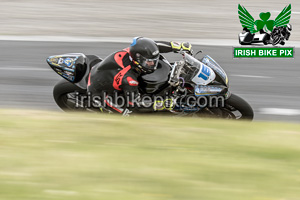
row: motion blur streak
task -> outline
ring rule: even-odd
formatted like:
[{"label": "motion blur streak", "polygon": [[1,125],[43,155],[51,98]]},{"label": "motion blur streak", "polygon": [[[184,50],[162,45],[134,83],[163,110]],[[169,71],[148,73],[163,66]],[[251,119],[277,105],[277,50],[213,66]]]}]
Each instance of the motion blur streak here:
[{"label": "motion blur streak", "polygon": [[[299,70],[298,47],[294,59],[283,60],[253,59],[232,59],[232,46],[238,45],[238,35],[242,29],[238,17],[238,2],[233,0],[226,1],[218,0],[207,1],[191,0],[132,0],[128,1],[120,0],[0,0],[0,185],[0,200],[48,199],[97,200],[101,199],[120,200],[220,200],[290,200],[299,199],[300,133],[299,124],[271,122],[255,122],[251,123],[191,118],[136,117],[124,118],[118,116],[51,112],[46,110],[59,111],[52,97],[53,87],[61,78],[47,66],[46,60],[47,56],[75,52],[98,55],[103,58],[113,52],[127,47],[131,42],[127,39],[137,36],[171,40],[178,38],[195,39],[206,45],[193,45],[194,51],[200,50],[216,59],[228,75],[231,90],[247,100],[254,109],[256,120],[265,120],[295,122],[300,122]],[[286,4],[292,3],[291,24],[296,27],[286,45],[299,47],[300,41],[300,1],[251,0],[242,2],[257,20],[260,12],[271,12],[273,20]],[[173,54],[165,54],[169,61],[179,60],[180,56]],[[98,38],[106,38],[104,42]]]},{"label": "motion blur streak", "polygon": [[[15,0],[13,1],[5,0],[0,1],[0,35],[45,35],[68,36],[118,37],[133,37],[138,35],[159,38],[163,37],[172,38],[193,38],[232,39],[237,40],[237,36],[241,29],[237,13],[239,2],[232,0],[227,1],[217,0],[210,1],[180,0],[145,0],[141,1],[137,0],[126,1],[122,0],[101,1],[95,0],[53,0],[49,1],[43,0]],[[267,1],[254,0],[241,2],[248,10],[254,18],[259,18],[259,12],[271,12],[271,19],[275,19],[278,13],[272,11],[278,11],[283,9],[286,4],[292,3],[292,11],[291,24],[296,27],[300,27],[300,15],[296,13],[300,11],[300,2],[296,0],[291,0],[286,3],[282,1],[265,0]],[[292,34],[291,40],[296,41],[300,41],[300,32],[295,30]]]},{"label": "motion blur streak", "polygon": [[[61,78],[53,71],[51,71],[45,60],[48,56],[68,52],[81,52],[85,54],[96,54],[103,58],[112,52],[125,48],[130,44],[124,43],[79,43],[47,42],[28,42],[6,41],[0,41],[2,48],[1,53],[2,57],[7,59],[1,61],[0,71],[0,85],[1,89],[0,98],[0,107],[22,108],[49,109],[58,110],[52,96],[52,91],[53,87]],[[233,92],[240,95],[248,101],[255,110],[255,120],[278,120],[300,122],[300,115],[285,115],[284,117],[270,113],[266,114],[261,114],[260,109],[269,108],[300,109],[299,101],[298,86],[299,78],[298,73],[299,59],[279,59],[275,62],[265,59],[232,59],[232,47],[225,47],[223,46],[217,47],[193,45],[194,51],[203,50],[203,54],[197,55],[200,57],[207,54],[218,60],[219,64],[223,67],[229,76],[230,87]],[[169,61],[182,59],[179,55],[170,53],[165,55]],[[26,71],[26,66],[31,69]],[[2,66],[6,70],[1,70]],[[21,68],[23,70],[16,70]]]},{"label": "motion blur streak", "polygon": [[[168,199],[209,200],[297,199],[300,195],[300,175],[298,177],[300,161],[300,125],[296,124],[264,122],[245,122],[191,118],[178,118],[145,116],[125,118],[120,116],[100,114],[76,113],[68,114],[64,113],[26,110],[6,110],[0,109],[0,131],[1,153],[9,156],[1,157],[0,174],[0,199],[10,200],[23,199],[73,199],[80,200],[84,199],[95,200],[103,199],[120,200],[136,200],[147,199],[164,200]],[[53,142],[48,141],[74,141],[69,143]]]},{"label": "motion blur streak", "polygon": [[296,115],[300,115],[300,110],[292,109],[287,109],[271,108],[264,108],[260,110],[261,114],[265,114],[278,115],[289,115],[291,116]]}]

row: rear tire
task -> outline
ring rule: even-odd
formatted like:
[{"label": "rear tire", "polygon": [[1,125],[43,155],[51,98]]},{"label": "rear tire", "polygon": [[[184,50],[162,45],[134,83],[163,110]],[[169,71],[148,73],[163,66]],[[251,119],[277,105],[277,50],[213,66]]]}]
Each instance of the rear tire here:
[{"label": "rear tire", "polygon": [[[86,90],[82,89],[70,82],[64,79],[60,80],[55,86],[53,90],[53,96],[56,103],[62,110],[67,111],[72,111],[81,110],[77,108],[76,109],[75,97],[75,93],[77,92],[82,95],[84,95],[86,94]],[[73,96],[75,98],[70,98]]]}]

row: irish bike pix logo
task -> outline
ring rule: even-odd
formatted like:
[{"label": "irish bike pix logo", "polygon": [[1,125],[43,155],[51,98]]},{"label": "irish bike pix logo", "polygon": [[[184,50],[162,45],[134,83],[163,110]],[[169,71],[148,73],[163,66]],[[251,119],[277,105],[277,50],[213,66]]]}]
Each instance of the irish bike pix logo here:
[{"label": "irish bike pix logo", "polygon": [[239,43],[242,45],[249,45],[255,43],[262,43],[265,45],[271,44],[274,46],[279,44],[284,45],[286,40],[289,40],[290,34],[291,36],[292,26],[289,22],[291,17],[291,4],[285,7],[274,20],[270,20],[271,14],[270,12],[261,12],[259,15],[260,19],[255,20],[245,7],[239,4],[238,7],[238,11],[240,22],[244,30],[239,34]]},{"label": "irish bike pix logo", "polygon": [[252,47],[234,47],[233,58],[257,58],[261,57],[266,58],[294,58],[294,47],[283,47],[290,38],[292,29],[292,25],[290,24],[291,14],[291,4],[287,5],[275,18],[271,19],[271,12],[261,12],[259,15],[259,19],[255,19],[248,11],[244,6],[238,4],[238,14],[240,22],[242,26],[242,32],[238,34],[239,43],[242,45],[249,45]]}]

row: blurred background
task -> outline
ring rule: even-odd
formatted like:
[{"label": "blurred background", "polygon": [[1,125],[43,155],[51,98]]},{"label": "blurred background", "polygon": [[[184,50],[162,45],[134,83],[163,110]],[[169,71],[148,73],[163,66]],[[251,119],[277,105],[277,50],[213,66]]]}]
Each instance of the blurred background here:
[{"label": "blurred background", "polygon": [[[278,120],[299,122],[300,118],[299,89],[300,72],[299,68],[298,49],[296,49],[295,59],[232,59],[232,46],[238,46],[238,35],[242,29],[238,16],[238,3],[242,4],[255,19],[259,19],[259,12],[270,12],[273,20],[290,2],[292,6],[292,13],[290,22],[293,26],[290,39],[285,46],[299,46],[300,36],[298,29],[300,21],[300,2],[295,0],[291,1],[245,1],[241,2],[216,0],[204,1],[189,0],[185,1],[174,0],[158,1],[132,1],[60,0],[45,1],[41,0],[16,0],[12,1],[0,0],[0,42],[1,46],[0,69],[0,106],[6,108],[32,108],[58,110],[52,98],[52,87],[61,79],[47,65],[45,60],[48,56],[73,52],[80,52],[86,54],[96,54],[103,58],[113,52],[127,47],[134,36],[146,36],[157,40],[176,41],[190,41],[195,51],[201,50],[215,59],[226,71],[229,76],[231,91],[243,97],[253,106],[256,120]],[[181,59],[177,54],[166,54],[167,58],[173,61]]]},{"label": "blurred background", "polygon": [[291,40],[296,41],[300,41],[300,34],[295,27],[299,27],[300,19],[300,2],[295,0],[287,1],[272,0],[262,1],[257,0],[251,1],[235,1],[231,0],[227,1],[215,0],[204,1],[192,0],[167,0],[163,1],[155,0],[149,1],[127,0],[129,1],[115,0],[108,1],[100,0],[53,0],[49,1],[43,0],[1,0],[0,13],[0,35],[40,35],[63,36],[81,36],[104,37],[133,37],[137,35],[159,38],[186,38],[209,39],[237,39],[237,35],[242,29],[237,15],[239,3],[245,6],[245,7],[255,19],[259,19],[259,12],[271,12],[271,19],[275,19],[278,14],[288,4],[292,4],[292,12],[291,22],[295,29],[292,34]]},{"label": "blurred background", "polygon": [[[112,0],[108,1],[92,0],[0,0],[0,200],[59,199],[81,200],[86,199],[143,199],[148,200],[165,199],[246,200],[297,200],[300,195],[299,157],[300,149],[299,145],[300,97],[299,89],[300,75],[299,47],[300,37],[300,1],[263,1],[181,0],[146,1],[130,0]],[[46,64],[46,58],[53,55],[75,52],[98,55],[103,58],[113,52],[128,47],[134,36],[144,36],[160,40],[186,40],[192,43],[194,51],[203,50],[199,57],[207,54],[214,58],[225,70],[229,78],[231,91],[248,101],[255,111],[255,122],[251,123],[190,118],[159,118],[155,117],[123,118],[117,116],[58,113],[59,109],[53,100],[52,91],[54,86],[61,78]],[[261,12],[271,12],[271,19],[275,19],[286,5],[292,3],[292,14],[290,23],[294,26],[290,39],[285,46],[295,46],[295,59],[233,59],[233,46],[239,46],[238,35],[242,29],[238,17],[238,3],[242,4],[256,20]],[[181,59],[178,55],[170,53],[165,55],[170,62]]]}]

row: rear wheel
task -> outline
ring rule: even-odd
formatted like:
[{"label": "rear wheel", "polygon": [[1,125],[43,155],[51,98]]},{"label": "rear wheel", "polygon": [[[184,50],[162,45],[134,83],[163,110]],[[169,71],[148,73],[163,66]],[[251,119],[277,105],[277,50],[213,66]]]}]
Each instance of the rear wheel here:
[{"label": "rear wheel", "polygon": [[86,90],[82,89],[70,82],[64,79],[60,80],[55,86],[53,90],[53,93],[54,99],[56,103],[62,110],[67,111],[76,111],[85,110],[83,102],[80,101],[80,96],[86,95]]}]

